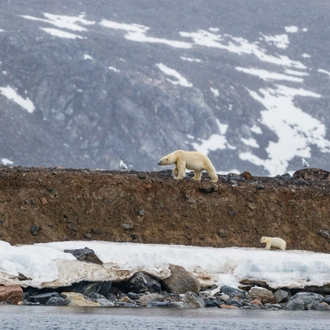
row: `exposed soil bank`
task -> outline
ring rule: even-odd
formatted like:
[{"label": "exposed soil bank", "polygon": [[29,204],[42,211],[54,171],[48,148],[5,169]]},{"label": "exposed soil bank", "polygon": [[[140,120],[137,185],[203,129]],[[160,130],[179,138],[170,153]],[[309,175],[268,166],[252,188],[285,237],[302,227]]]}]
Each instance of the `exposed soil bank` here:
[{"label": "exposed soil bank", "polygon": [[[211,183],[208,176],[204,173],[202,182],[196,182],[189,178],[179,181],[173,180],[171,171],[149,172],[129,172],[62,169],[44,169],[1,166],[0,171],[0,238],[12,244],[32,244],[38,242],[73,240],[97,240],[223,247],[235,246],[244,247],[263,247],[259,240],[261,236],[279,236],[287,241],[287,249],[298,249],[322,252],[330,252],[330,241],[325,237],[330,225],[330,184],[328,172],[316,169],[301,170],[295,173],[293,178],[284,176],[275,178],[263,177],[252,177],[248,174],[220,176],[218,183]],[[324,229],[323,237],[317,233]]]}]

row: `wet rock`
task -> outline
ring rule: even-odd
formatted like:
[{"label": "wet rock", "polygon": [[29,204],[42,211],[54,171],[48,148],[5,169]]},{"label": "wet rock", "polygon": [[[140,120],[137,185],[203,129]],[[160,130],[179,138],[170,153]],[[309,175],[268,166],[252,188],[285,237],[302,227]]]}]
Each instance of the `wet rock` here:
[{"label": "wet rock", "polygon": [[151,301],[147,303],[146,307],[168,307],[170,306],[170,302],[166,301]]},{"label": "wet rock", "polygon": [[68,249],[64,250],[64,252],[69,253],[71,253],[77,260],[87,262],[98,264],[102,265],[103,263],[97,256],[93,250],[88,248],[89,247],[86,247],[82,249],[78,249],[70,250]]},{"label": "wet rock", "polygon": [[11,285],[7,286],[0,286],[0,302],[10,302],[14,304],[16,304],[23,300],[23,292],[22,288],[18,285]]},{"label": "wet rock", "polygon": [[205,306],[204,299],[194,292],[188,291],[183,295],[182,300],[186,307],[189,308],[204,308]]},{"label": "wet rock", "polygon": [[52,297],[47,301],[46,305],[49,306],[63,306],[67,305],[67,301],[61,297]]},{"label": "wet rock", "polygon": [[221,287],[220,293],[226,294],[227,295],[231,298],[233,297],[237,297],[243,299],[247,298],[246,297],[246,292],[242,290],[230,287],[226,285],[225,285]]},{"label": "wet rock", "polygon": [[70,306],[89,307],[99,307],[102,305],[98,302],[95,302],[89,299],[86,299],[83,294],[72,292],[64,292],[60,295],[67,301],[67,305]]},{"label": "wet rock", "polygon": [[252,287],[249,291],[247,295],[253,299],[257,299],[260,300],[263,304],[268,303],[275,303],[275,298],[273,292],[264,288],[260,287]]},{"label": "wet rock", "polygon": [[205,300],[204,298],[204,303],[206,308],[219,308],[222,303],[221,304],[220,300],[212,298],[206,298]]},{"label": "wet rock", "polygon": [[171,276],[163,280],[163,284],[170,292],[178,294],[183,294],[189,291],[196,292],[194,293],[199,293],[200,289],[200,284],[197,278],[189,272],[180,266],[172,264],[168,266],[171,272]]},{"label": "wet rock", "polygon": [[234,298],[229,298],[226,302],[227,305],[239,307],[243,307],[243,305],[244,305],[242,301]]},{"label": "wet rock", "polygon": [[135,293],[142,293],[148,291],[151,293],[158,292],[158,294],[161,290],[161,285],[158,280],[151,276],[147,274],[140,272],[138,273],[137,273],[129,280],[128,284],[129,290]]},{"label": "wet rock", "polygon": [[306,292],[299,292],[290,298],[288,302],[286,303],[285,308],[285,309],[290,310],[304,310],[308,308],[307,306],[311,306],[309,305],[313,303],[315,304],[324,302],[324,298],[323,296],[316,293]]},{"label": "wet rock", "polygon": [[289,297],[289,293],[287,291],[280,289],[274,292],[274,296],[276,303],[283,303],[288,301]]},{"label": "wet rock", "polygon": [[97,293],[92,293],[87,297],[91,300],[98,303],[103,307],[113,307],[115,306],[115,302],[107,299],[102,295]]},{"label": "wet rock", "polygon": [[58,292],[51,292],[47,293],[43,293],[29,296],[28,301],[39,304],[44,305],[48,302],[50,298],[56,298],[60,297],[60,296]]}]

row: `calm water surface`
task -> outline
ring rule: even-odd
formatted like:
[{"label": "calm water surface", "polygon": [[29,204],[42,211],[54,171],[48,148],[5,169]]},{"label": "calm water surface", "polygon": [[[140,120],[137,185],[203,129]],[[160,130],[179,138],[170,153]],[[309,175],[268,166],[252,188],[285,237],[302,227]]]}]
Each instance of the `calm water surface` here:
[{"label": "calm water surface", "polygon": [[186,310],[151,308],[132,309],[114,308],[81,308],[37,306],[0,306],[0,330],[15,329],[30,329],[34,330],[39,329],[89,330],[94,329],[184,329],[215,329],[268,330],[294,330],[321,330],[330,329],[330,313],[313,311],[294,311],[243,310],[204,309]]}]

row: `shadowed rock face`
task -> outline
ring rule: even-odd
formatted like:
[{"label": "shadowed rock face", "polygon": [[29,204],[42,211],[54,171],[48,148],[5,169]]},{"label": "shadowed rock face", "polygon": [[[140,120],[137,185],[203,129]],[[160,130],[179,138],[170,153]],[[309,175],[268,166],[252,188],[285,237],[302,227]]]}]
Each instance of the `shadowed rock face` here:
[{"label": "shadowed rock face", "polygon": [[[328,84],[328,51],[330,42],[325,27],[330,17],[328,6],[304,0],[294,3],[280,1],[273,7],[261,0],[221,2],[195,0],[183,5],[173,1],[167,2],[115,0],[100,2],[96,5],[87,0],[46,2],[31,0],[28,7],[23,0],[3,0],[1,6],[0,19],[0,140],[0,162],[11,161],[18,165],[29,166],[118,169],[120,158],[133,170],[157,170],[157,159],[177,149],[209,151],[208,155],[218,171],[244,170],[266,176],[276,157],[282,157],[282,153],[270,154],[274,145],[284,143],[282,148],[298,143],[294,137],[300,136],[299,146],[293,148],[275,171],[274,175],[300,168],[300,156],[312,157],[311,166],[326,168],[329,148],[326,133],[330,118],[325,114],[329,107]],[[286,95],[299,111],[291,113],[291,122],[279,117],[288,132],[292,130],[293,139],[282,136],[275,121],[268,122],[262,97],[268,91],[279,97],[289,88],[293,97]],[[299,109],[309,115],[302,122],[297,119],[301,114]],[[214,144],[208,149],[203,143],[210,140]],[[316,95],[308,96],[298,91],[305,90]],[[306,128],[305,124],[316,122],[314,126]],[[276,109],[279,116],[281,108]]]},{"label": "shadowed rock face", "polygon": [[[287,176],[274,178],[237,175],[219,176],[218,183],[212,183],[207,175],[203,174],[201,182],[196,182],[188,176],[182,180],[174,180],[171,171],[154,172],[69,170],[49,168],[45,169],[0,166],[0,239],[13,244],[31,244],[41,242],[73,240],[102,240],[106,241],[188,245],[222,247],[246,247],[263,248],[259,238],[265,235],[283,238],[287,243],[287,250],[294,249],[329,252],[329,237],[325,233],[330,232],[329,207],[330,183],[326,180],[293,179],[303,173],[296,172],[291,179]],[[40,229],[33,235],[31,225],[37,225]],[[134,225],[127,229],[122,226],[123,221]]]}]

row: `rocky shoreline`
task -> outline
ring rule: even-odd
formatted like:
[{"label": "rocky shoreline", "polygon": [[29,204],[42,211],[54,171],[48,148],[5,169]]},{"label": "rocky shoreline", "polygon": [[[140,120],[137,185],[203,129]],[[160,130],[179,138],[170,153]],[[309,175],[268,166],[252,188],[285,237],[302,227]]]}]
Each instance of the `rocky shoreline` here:
[{"label": "rocky shoreline", "polygon": [[[0,304],[61,306],[98,307],[110,308],[123,307],[137,308],[144,307],[189,309],[190,308],[223,308],[289,310],[307,310],[330,311],[330,295],[313,292],[305,292],[301,289],[292,289],[284,288],[275,290],[258,285],[242,285],[241,289],[235,288],[225,285],[202,288],[198,279],[182,267],[177,265],[169,265],[171,274],[168,278],[160,279],[143,272],[137,272],[128,280],[119,282],[105,281],[81,281],[65,287],[49,288],[22,287],[17,285],[0,286]],[[72,253],[80,262],[102,264],[94,251],[88,248],[73,250],[66,250],[67,253]],[[25,276],[21,274],[21,280],[26,280]]]}]

